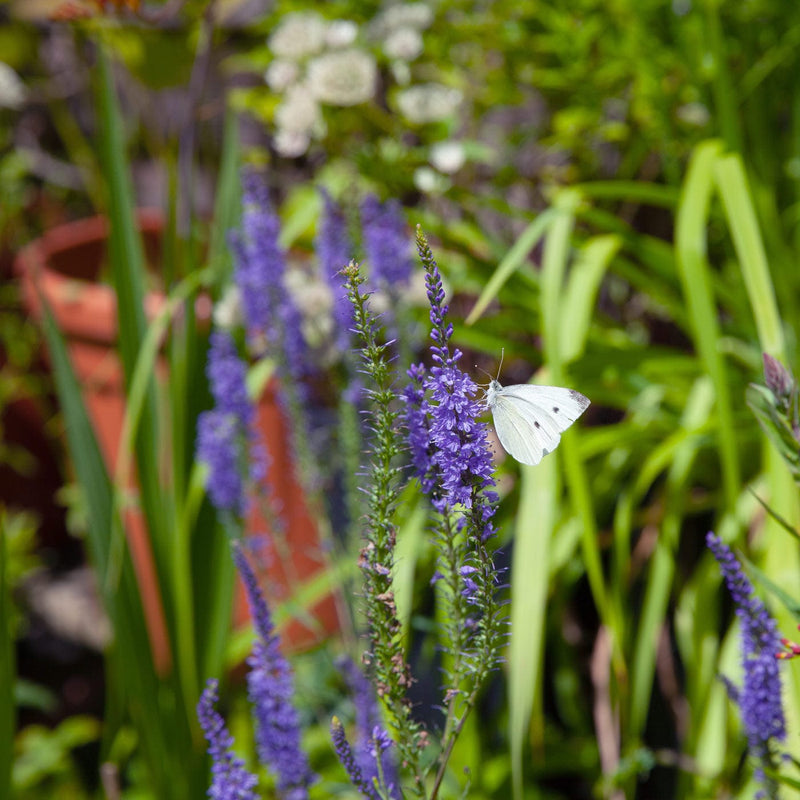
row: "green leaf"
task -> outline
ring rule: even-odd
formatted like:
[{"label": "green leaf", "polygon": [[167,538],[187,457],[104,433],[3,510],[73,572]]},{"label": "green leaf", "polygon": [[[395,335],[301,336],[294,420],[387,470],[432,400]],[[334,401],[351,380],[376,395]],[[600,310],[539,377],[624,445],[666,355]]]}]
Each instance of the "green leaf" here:
[{"label": "green leaf", "polygon": [[689,315],[693,339],[706,370],[712,381],[716,395],[719,445],[726,502],[730,508],[734,505],[740,483],[735,428],[728,380],[725,365],[719,348],[720,334],[717,311],[712,289],[712,282],[706,254],[710,202],[712,197],[714,169],[723,149],[719,141],[708,141],[698,146],[694,152],[682,187],[675,228],[675,242],[678,270]]},{"label": "green leaf", "polygon": [[512,274],[526,263],[531,250],[537,245],[554,219],[555,213],[552,209],[540,214],[526,227],[513,246],[499,264],[465,320],[466,325],[472,325],[483,313]]}]

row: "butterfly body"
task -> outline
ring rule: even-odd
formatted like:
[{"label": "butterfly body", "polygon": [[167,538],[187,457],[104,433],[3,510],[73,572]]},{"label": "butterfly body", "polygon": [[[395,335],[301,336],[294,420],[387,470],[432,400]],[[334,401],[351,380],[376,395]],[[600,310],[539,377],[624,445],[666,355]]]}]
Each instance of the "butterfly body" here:
[{"label": "butterfly body", "polygon": [[585,396],[574,390],[560,387],[520,384],[504,387],[496,380],[491,380],[485,395],[486,404],[492,413],[495,429],[499,440],[506,451],[522,464],[536,465],[559,445],[561,435],[586,409],[591,402]]}]

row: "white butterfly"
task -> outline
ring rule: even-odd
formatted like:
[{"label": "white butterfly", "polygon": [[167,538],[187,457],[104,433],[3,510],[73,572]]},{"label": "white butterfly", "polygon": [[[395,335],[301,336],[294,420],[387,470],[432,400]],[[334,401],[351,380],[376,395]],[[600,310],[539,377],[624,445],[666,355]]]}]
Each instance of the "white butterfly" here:
[{"label": "white butterfly", "polygon": [[485,395],[486,404],[492,412],[496,434],[505,450],[522,464],[535,465],[558,446],[562,434],[586,409],[590,403],[589,399],[575,390],[560,387],[520,384],[504,387],[494,378],[490,383]]}]

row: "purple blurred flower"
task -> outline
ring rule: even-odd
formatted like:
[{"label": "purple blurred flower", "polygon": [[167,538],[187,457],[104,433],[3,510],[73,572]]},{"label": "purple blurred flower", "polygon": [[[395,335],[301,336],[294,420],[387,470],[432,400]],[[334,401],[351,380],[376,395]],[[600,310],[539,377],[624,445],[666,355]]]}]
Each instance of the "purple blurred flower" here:
[{"label": "purple blurred flower", "polygon": [[266,186],[257,175],[249,173],[244,176],[242,231],[231,240],[235,256],[234,276],[241,295],[249,341],[257,345],[265,338],[267,348],[278,357],[281,365],[294,379],[300,379],[306,374],[308,361],[302,330],[302,320],[300,312],[292,300],[285,285],[286,256],[279,243],[280,223],[271,206]]},{"label": "purple blurred flower", "polygon": [[362,201],[361,214],[365,253],[369,264],[371,284],[374,288],[386,288],[392,291],[396,291],[410,280],[413,264],[408,233],[400,204],[393,199],[382,205],[375,195],[369,195]]},{"label": "purple blurred flower", "polygon": [[209,744],[208,751],[212,759],[212,770],[213,778],[207,794],[213,800],[257,800],[257,795],[254,790],[257,784],[257,778],[245,769],[244,762],[233,754],[230,749],[234,741],[227,729],[224,721],[214,707],[218,699],[217,691],[218,683],[214,679],[208,681],[197,705],[197,715],[202,730]]},{"label": "purple blurred flower", "polygon": [[[371,784],[373,778],[378,778],[377,754],[379,749],[382,754],[391,747],[392,740],[381,724],[381,717],[373,686],[358,666],[349,657],[342,657],[337,663],[342,672],[351,694],[355,708],[355,721],[356,733],[354,758],[364,778]],[[395,762],[388,754],[381,756],[381,772],[391,797],[395,797],[391,789],[397,785],[397,774]]]},{"label": "purple blurred flower", "polygon": [[234,341],[229,334],[221,330],[216,330],[211,334],[206,371],[216,408],[223,413],[230,414],[242,423],[243,427],[247,428],[252,424],[255,417],[255,409],[247,394],[246,380],[247,368],[244,362],[239,358]]},{"label": "purple blurred flower", "polygon": [[[707,544],[716,559],[734,602],[741,625],[741,648],[743,671],[743,685],[733,696],[740,708],[750,752],[762,764],[770,764],[770,744],[773,740],[783,741],[786,735],[784,715],[781,702],[782,690],[777,654],[782,647],[775,622],[760,599],[755,595],[753,586],[730,548],[717,536],[710,532],[706,538]],[[756,778],[763,784],[769,783],[761,765],[756,768]]]},{"label": "purple blurred flower", "polygon": [[213,505],[220,511],[230,511],[240,515],[244,513],[246,506],[245,494],[240,465],[240,429],[235,419],[216,410],[201,412],[198,418],[197,426],[198,430],[196,447],[198,460],[208,465],[209,469],[207,488]]},{"label": "purple blurred flower", "polygon": [[307,788],[318,778],[310,769],[307,758],[300,745],[301,738],[298,715],[293,705],[294,685],[291,667],[279,649],[279,639],[274,630],[269,609],[248,561],[239,546],[234,547],[234,559],[245,586],[257,636],[248,663],[250,670],[247,677],[249,697],[253,706],[256,723],[256,741],[259,760],[276,775],[279,795],[286,800],[303,800],[309,796]]},{"label": "purple blurred flower", "polygon": [[215,331],[211,337],[206,370],[215,404],[214,409],[201,413],[197,420],[197,458],[209,466],[208,489],[212,502],[217,509],[243,514],[246,507],[244,476],[246,470],[250,481],[257,482],[263,478],[266,462],[266,456],[255,429],[255,407],[248,397],[246,386],[246,364],[239,358],[232,338],[224,331]]},{"label": "purple blurred flower", "polygon": [[353,256],[352,247],[348,234],[346,220],[342,211],[327,192],[323,190],[322,194],[324,206],[315,245],[322,273],[332,292],[334,300],[333,311],[337,333],[337,346],[341,352],[348,350],[353,326],[353,308],[348,299],[341,271],[349,262]]},{"label": "purple blurred flower", "polygon": [[354,757],[343,726],[338,718],[334,716],[331,723],[331,736],[335,751],[350,780],[351,784],[368,800],[380,800],[380,797],[371,782],[366,779]]}]

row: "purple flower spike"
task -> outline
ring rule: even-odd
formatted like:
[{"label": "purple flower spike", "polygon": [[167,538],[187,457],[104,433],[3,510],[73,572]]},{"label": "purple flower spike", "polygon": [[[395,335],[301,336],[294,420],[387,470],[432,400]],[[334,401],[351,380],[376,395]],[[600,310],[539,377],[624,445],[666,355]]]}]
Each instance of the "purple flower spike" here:
[{"label": "purple flower spike", "polygon": [[255,416],[255,409],[247,394],[246,381],[247,368],[244,362],[239,358],[234,341],[228,333],[217,329],[211,334],[206,371],[216,408],[223,413],[233,415],[246,428],[252,424]]},{"label": "purple flower spike", "polygon": [[[355,707],[356,742],[354,758],[364,779],[371,784],[373,778],[378,778],[377,758],[379,748],[381,755],[391,746],[392,740],[381,724],[381,717],[373,687],[362,671],[350,658],[342,657],[337,663],[343,674],[352,696]],[[395,797],[390,788],[397,784],[397,776],[396,765],[388,753],[381,756],[381,770],[384,781],[390,791],[390,796]]]},{"label": "purple flower spike", "polygon": [[197,458],[209,466],[208,490],[213,504],[217,509],[243,514],[246,507],[244,475],[252,482],[259,482],[264,475],[267,456],[263,447],[257,442],[258,436],[254,426],[256,416],[255,407],[248,397],[246,386],[246,365],[239,359],[233,339],[224,331],[215,331],[211,337],[206,370],[215,404],[214,410],[204,412],[198,417]]},{"label": "purple flower spike", "polygon": [[770,742],[784,740],[786,735],[784,715],[781,702],[782,686],[776,654],[782,649],[775,622],[760,599],[755,595],[753,586],[730,548],[716,534],[708,533],[705,541],[716,559],[736,607],[736,612],[741,624],[741,649],[744,678],[742,687],[733,698],[739,705],[750,751],[760,764],[756,768],[756,777],[765,787],[770,785],[762,766],[770,764]]},{"label": "purple flower spike", "polygon": [[[484,413],[483,405],[476,397],[479,387],[456,365],[462,354],[457,348],[450,352],[449,341],[453,327],[445,320],[448,308],[444,303],[445,294],[438,267],[433,259],[427,266],[426,283],[430,309],[433,366],[423,384],[430,396],[420,404],[429,425],[428,463],[423,472],[421,441],[416,441],[422,426],[418,420],[406,416],[417,473],[438,475],[441,491],[433,502],[439,511],[461,505],[468,509],[472,507],[473,489],[483,489],[486,503],[481,510],[487,538],[494,531],[491,522],[495,499],[492,458],[488,440],[488,424],[477,419]],[[413,385],[419,383],[418,373],[410,373]]]},{"label": "purple flower spike", "polygon": [[257,346],[262,346],[265,340],[267,348],[278,356],[281,364],[295,380],[305,376],[307,361],[300,312],[292,300],[285,285],[286,261],[285,253],[279,243],[280,223],[270,204],[266,186],[256,174],[246,174],[244,180],[242,230],[232,241],[235,257],[234,277],[241,294],[249,341]]},{"label": "purple flower spike", "polygon": [[208,751],[212,759],[212,770],[213,778],[207,794],[212,800],[257,800],[257,795],[254,790],[257,784],[257,778],[245,769],[244,762],[233,754],[230,749],[234,741],[226,727],[224,720],[216,710],[218,684],[216,680],[209,680],[198,702],[197,713],[201,728],[208,742]]},{"label": "purple flower spike", "polygon": [[209,473],[207,488],[214,507],[222,511],[230,511],[240,515],[244,513],[246,503],[243,480],[240,473],[239,452],[240,431],[235,420],[229,416],[216,410],[201,412],[198,418],[197,459],[208,465]]},{"label": "purple flower spike", "polygon": [[352,305],[349,301],[342,277],[341,271],[349,262],[353,254],[347,230],[346,220],[342,211],[326,191],[322,192],[324,206],[319,229],[315,243],[315,248],[319,258],[321,271],[333,294],[334,300],[333,311],[337,333],[337,346],[342,353],[349,348],[350,332],[354,326]]},{"label": "purple flower spike", "polygon": [[343,726],[338,718],[334,716],[331,723],[331,736],[335,751],[350,780],[351,784],[368,800],[381,800],[379,795],[372,784],[366,780],[354,757]]},{"label": "purple flower spike", "polygon": [[365,252],[369,264],[372,286],[376,288],[387,288],[395,291],[409,282],[413,267],[410,242],[400,204],[396,201],[390,201],[382,205],[375,195],[368,195],[362,203],[361,212]]},{"label": "purple flower spike", "polygon": [[248,561],[241,549],[237,545],[234,549],[234,559],[245,586],[258,639],[248,660],[250,671],[247,677],[249,697],[253,706],[256,723],[256,741],[259,760],[276,775],[279,795],[286,800],[305,800],[308,796],[308,788],[317,778],[310,768],[305,754],[300,747],[301,738],[298,715],[293,705],[294,685],[291,667],[279,649],[279,639],[275,633],[269,609]]}]

